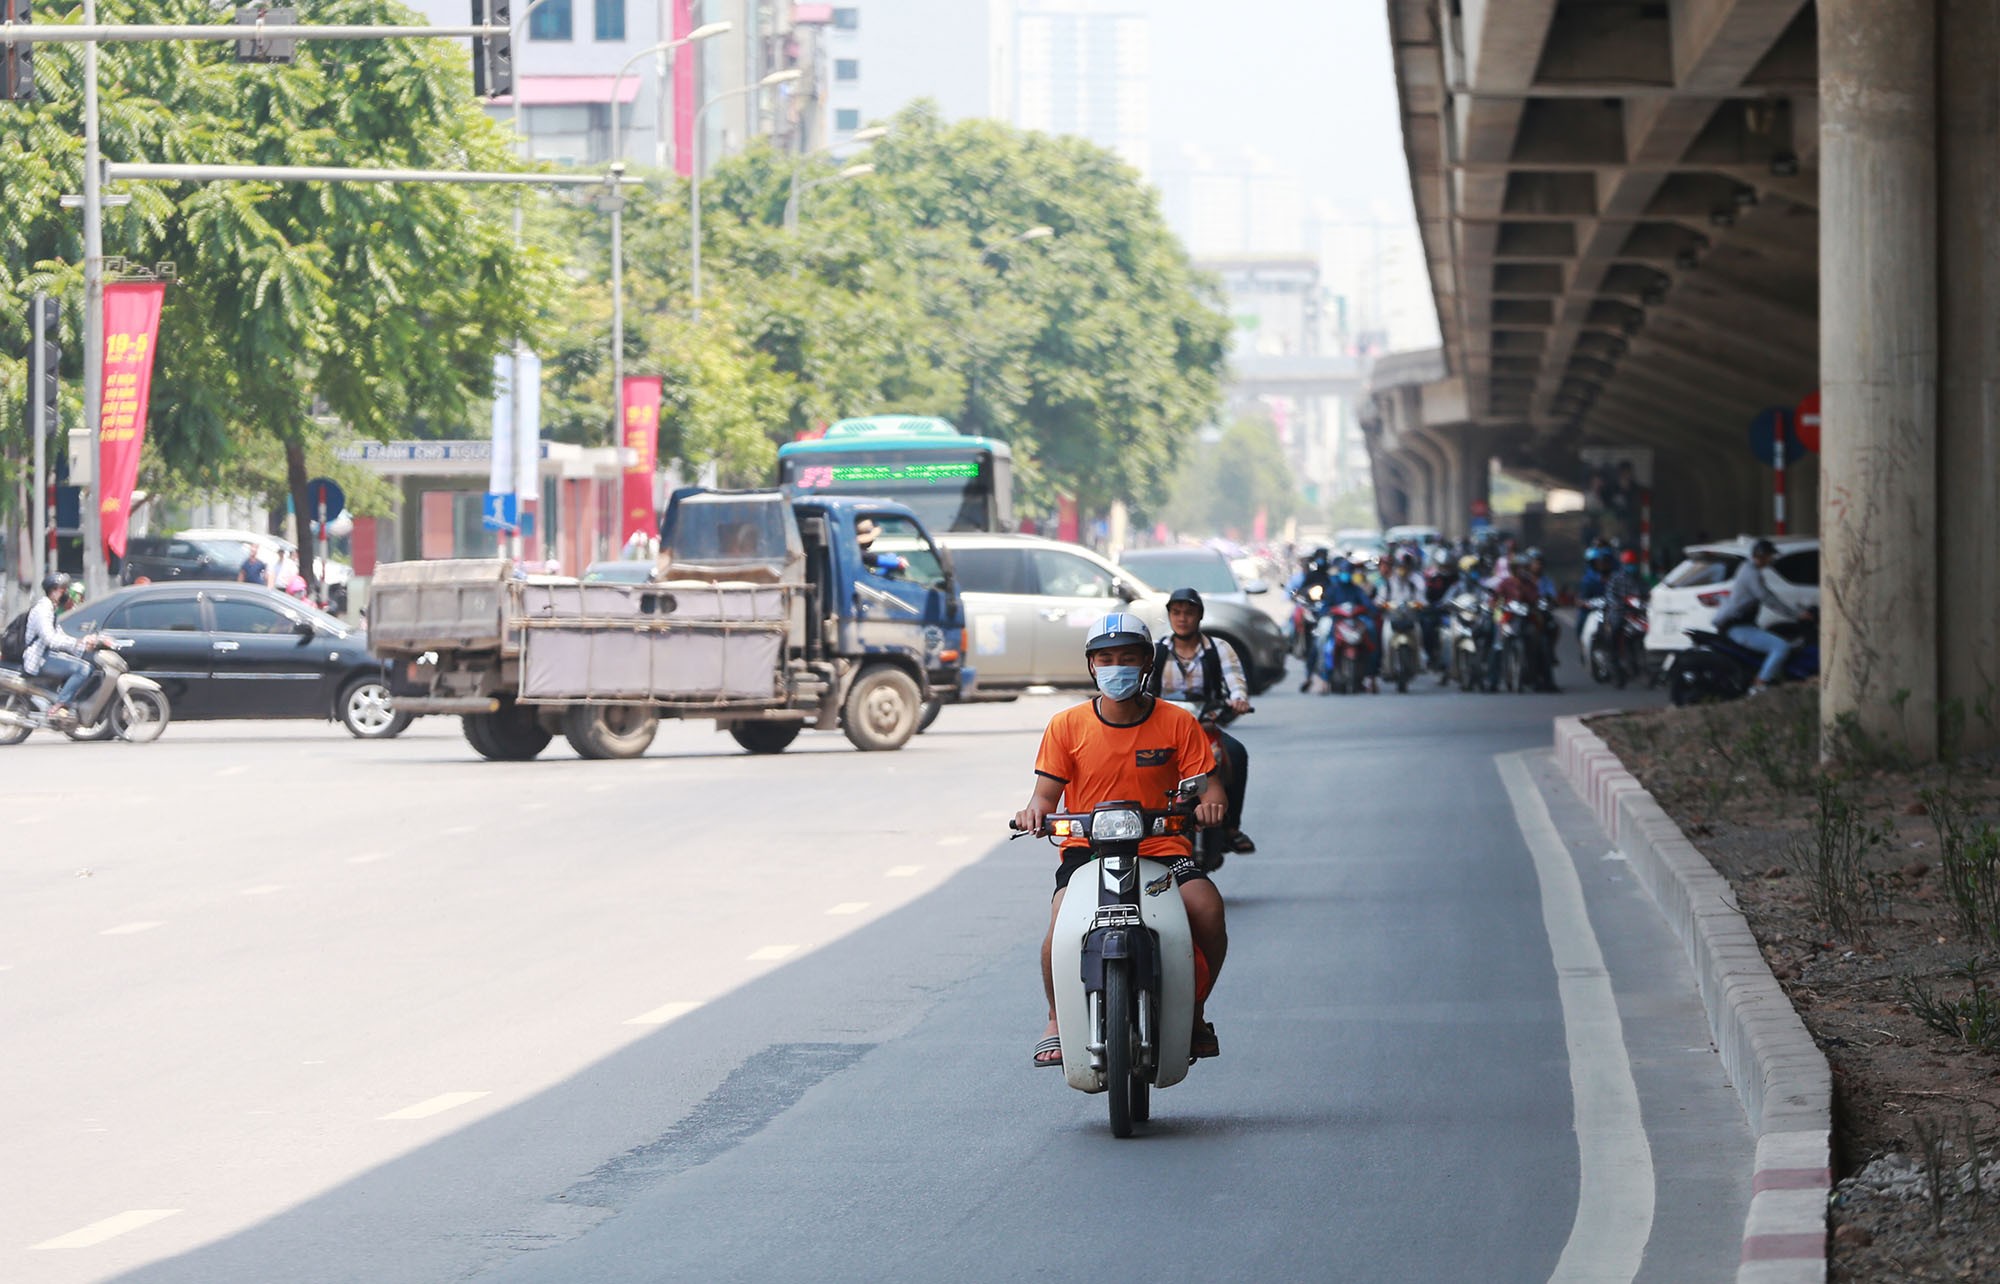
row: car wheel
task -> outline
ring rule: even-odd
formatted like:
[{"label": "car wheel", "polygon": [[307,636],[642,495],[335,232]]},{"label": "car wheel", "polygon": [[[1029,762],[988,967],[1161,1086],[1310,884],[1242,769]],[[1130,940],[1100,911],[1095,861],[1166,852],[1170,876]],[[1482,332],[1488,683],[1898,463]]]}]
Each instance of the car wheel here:
[{"label": "car wheel", "polygon": [[336,706],[335,716],[356,739],[378,740],[395,738],[410,725],[414,716],[395,712],[387,681],[377,676],[364,676],[353,681],[343,688]]}]

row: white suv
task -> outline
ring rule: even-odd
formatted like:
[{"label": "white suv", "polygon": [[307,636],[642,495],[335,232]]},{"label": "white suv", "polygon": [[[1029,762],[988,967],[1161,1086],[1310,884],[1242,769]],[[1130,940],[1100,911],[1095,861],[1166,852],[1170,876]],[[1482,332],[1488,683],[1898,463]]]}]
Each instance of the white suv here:
[{"label": "white suv", "polygon": [[[1757,537],[1740,536],[1733,540],[1689,546],[1682,561],[1653,589],[1650,597],[1647,648],[1657,652],[1675,652],[1689,647],[1688,629],[1710,630],[1714,611],[1726,600],[1731,582],[1746,559]],[[1776,596],[1797,610],[1819,605],[1819,540],[1809,537],[1773,537],[1778,553],[1765,578]],[[1767,609],[1760,612],[1759,625],[1768,626],[1776,617]]]}]

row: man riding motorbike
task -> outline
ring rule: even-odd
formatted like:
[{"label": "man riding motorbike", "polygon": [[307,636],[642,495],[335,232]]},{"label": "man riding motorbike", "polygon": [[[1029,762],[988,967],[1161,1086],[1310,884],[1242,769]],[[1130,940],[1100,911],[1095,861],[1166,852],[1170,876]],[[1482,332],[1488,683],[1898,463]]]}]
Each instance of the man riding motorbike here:
[{"label": "man riding motorbike", "polygon": [[[1248,686],[1234,646],[1221,645],[1200,631],[1206,605],[1196,588],[1186,587],[1175,590],[1168,599],[1167,613],[1172,635],[1158,643],[1145,690],[1164,699],[1195,705],[1196,709],[1223,707],[1238,715],[1249,711]],[[1224,758],[1228,810],[1223,823],[1229,852],[1247,854],[1256,851],[1254,842],[1240,829],[1247,784],[1248,754],[1242,743],[1216,723],[1204,722],[1204,730],[1212,735]]]},{"label": "man riding motorbike", "polygon": [[1423,621],[1428,614],[1429,595],[1426,583],[1418,574],[1418,557],[1414,551],[1405,550],[1397,555],[1376,595],[1382,616],[1380,629],[1381,655],[1389,656],[1393,643],[1393,629],[1392,618],[1398,609],[1407,607],[1417,618],[1419,629],[1419,664],[1426,663],[1430,645],[1425,638]]},{"label": "man riding motorbike", "polygon": [[[1539,556],[1531,550],[1527,555],[1513,557],[1511,573],[1500,576],[1494,584],[1494,605],[1498,611],[1513,605],[1526,606],[1526,613],[1522,625],[1522,677],[1524,686],[1540,692],[1557,692],[1552,670],[1553,654],[1552,621],[1540,608],[1542,585],[1538,582]],[[1488,688],[1499,691],[1503,651],[1497,646],[1490,652],[1488,666]]]},{"label": "man riding motorbike", "polygon": [[1375,642],[1378,626],[1375,598],[1365,582],[1365,571],[1358,576],[1352,564],[1343,559],[1336,559],[1333,582],[1329,595],[1333,607],[1356,606],[1364,613],[1361,622],[1366,641],[1363,670],[1371,691],[1376,690],[1376,675],[1379,670],[1380,649]]},{"label": "man riding motorbike", "polygon": [[1753,544],[1750,558],[1743,563],[1730,585],[1728,597],[1712,616],[1713,629],[1739,645],[1764,654],[1765,661],[1747,693],[1754,696],[1763,692],[1782,671],[1787,657],[1797,644],[1758,627],[1760,609],[1768,609],[1786,621],[1798,621],[1805,615],[1775,594],[1763,574],[1777,556],[1776,546],[1769,539],[1759,539]]},{"label": "man riding motorbike", "polygon": [[59,681],[49,713],[51,723],[59,723],[71,717],[69,706],[94,671],[90,663],[78,657],[101,644],[102,639],[94,634],[81,639],[72,638],[56,622],[59,601],[66,603],[71,579],[66,575],[51,573],[42,580],[43,596],[31,607],[26,624],[22,672],[30,678],[45,675]]},{"label": "man riding motorbike", "polygon": [[[1085,639],[1085,658],[1099,694],[1090,701],[1061,710],[1049,723],[1036,758],[1034,792],[1013,821],[1017,829],[1040,834],[1055,811],[1087,812],[1102,802],[1130,799],[1148,804],[1165,797],[1185,778],[1207,776],[1207,782],[1194,814],[1198,825],[1221,824],[1228,810],[1225,789],[1212,771],[1213,753],[1196,717],[1142,690],[1154,652],[1149,629],[1135,616],[1118,612],[1099,619]],[[1213,1025],[1204,1020],[1204,1005],[1223,964],[1227,943],[1223,900],[1212,882],[1194,864],[1190,839],[1182,834],[1144,838],[1139,855],[1169,862],[1183,900],[1196,952],[1197,992],[1192,1055],[1213,1058],[1220,1051]],[[1037,1067],[1060,1067],[1063,1057],[1056,1018],[1051,953],[1055,919],[1071,876],[1092,861],[1088,838],[1072,837],[1066,841],[1055,878],[1056,890],[1041,958],[1050,1021],[1032,1059]]]}]

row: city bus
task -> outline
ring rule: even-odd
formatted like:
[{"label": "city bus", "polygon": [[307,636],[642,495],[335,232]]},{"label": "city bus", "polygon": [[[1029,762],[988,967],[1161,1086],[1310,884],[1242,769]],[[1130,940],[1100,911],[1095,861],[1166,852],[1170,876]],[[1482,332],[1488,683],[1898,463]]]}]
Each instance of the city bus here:
[{"label": "city bus", "polygon": [[953,424],[940,418],[903,415],[878,415],[840,420],[828,427],[822,437],[782,444],[778,453],[778,483],[798,493],[886,497],[913,508],[932,531],[1013,531],[1011,496],[1011,450],[1005,442],[961,433]]}]

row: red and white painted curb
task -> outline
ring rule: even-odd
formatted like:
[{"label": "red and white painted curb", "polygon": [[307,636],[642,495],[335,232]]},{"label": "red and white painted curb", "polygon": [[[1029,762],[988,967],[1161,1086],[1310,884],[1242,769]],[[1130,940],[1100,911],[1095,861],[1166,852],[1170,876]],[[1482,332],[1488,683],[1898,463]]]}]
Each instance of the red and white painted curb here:
[{"label": "red and white painted curb", "polygon": [[1758,1141],[1752,1200],[1744,1228],[1737,1284],[1822,1284],[1826,1277],[1827,1215],[1830,1192],[1831,1079],[1829,1066],[1769,968],[1726,882],[1602,741],[1575,716],[1555,720],[1555,752],[1573,786],[1591,807],[1680,940],[1690,957],[1716,1045]]}]

